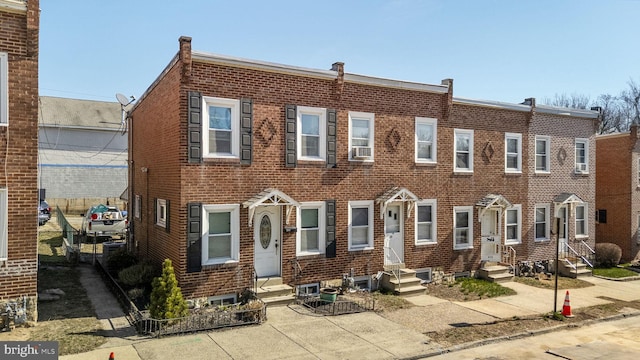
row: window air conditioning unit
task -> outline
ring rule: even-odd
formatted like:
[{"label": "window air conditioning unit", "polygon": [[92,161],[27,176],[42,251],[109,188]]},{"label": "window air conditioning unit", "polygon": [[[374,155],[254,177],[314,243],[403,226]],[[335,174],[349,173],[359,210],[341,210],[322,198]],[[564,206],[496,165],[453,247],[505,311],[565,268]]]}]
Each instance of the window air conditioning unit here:
[{"label": "window air conditioning unit", "polygon": [[356,146],[352,148],[352,157],[355,159],[366,159],[371,158],[371,154],[372,150],[371,147],[366,147]]},{"label": "window air conditioning unit", "polygon": [[587,164],[585,163],[580,163],[576,165],[576,171],[580,173],[586,173],[587,171]]}]

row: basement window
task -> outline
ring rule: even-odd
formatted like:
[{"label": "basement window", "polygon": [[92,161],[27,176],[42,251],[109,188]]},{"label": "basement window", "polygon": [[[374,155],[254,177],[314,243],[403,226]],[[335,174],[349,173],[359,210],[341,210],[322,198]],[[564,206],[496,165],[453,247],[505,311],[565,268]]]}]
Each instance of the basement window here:
[{"label": "basement window", "polygon": [[319,294],[319,283],[309,283],[311,284],[307,284],[299,285],[297,288],[297,294],[299,297],[314,296],[320,295]]},{"label": "basement window", "polygon": [[210,306],[223,306],[235,304],[237,302],[235,294],[225,294],[227,295],[222,295],[210,297],[207,300]]}]

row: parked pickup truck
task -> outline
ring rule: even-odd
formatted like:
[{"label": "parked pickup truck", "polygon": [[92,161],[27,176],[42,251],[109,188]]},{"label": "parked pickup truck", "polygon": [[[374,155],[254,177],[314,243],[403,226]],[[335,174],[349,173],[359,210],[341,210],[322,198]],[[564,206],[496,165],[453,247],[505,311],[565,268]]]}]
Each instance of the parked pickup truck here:
[{"label": "parked pickup truck", "polygon": [[127,228],[127,219],[117,207],[112,206],[101,205],[93,206],[83,215],[83,219],[81,227],[81,231],[83,235],[91,236],[95,235],[99,238],[110,238],[116,236],[124,238]]}]

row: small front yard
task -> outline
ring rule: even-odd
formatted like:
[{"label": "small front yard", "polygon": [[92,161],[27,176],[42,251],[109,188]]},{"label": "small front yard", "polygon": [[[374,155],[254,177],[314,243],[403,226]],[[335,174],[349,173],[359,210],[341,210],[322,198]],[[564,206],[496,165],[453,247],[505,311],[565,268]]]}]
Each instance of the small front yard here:
[{"label": "small front yard", "polygon": [[[527,285],[547,289],[555,289],[555,280],[554,276],[552,276],[547,278],[543,277],[539,278],[531,277],[514,277],[514,281]],[[567,277],[559,276],[558,279],[558,289],[574,289],[595,286],[591,283],[580,279],[575,279]]]},{"label": "small front yard", "polygon": [[640,275],[637,272],[621,267],[601,268],[597,267],[593,269],[593,275],[601,276],[603,277],[621,279],[619,278],[635,277]]},{"label": "small front yard", "polygon": [[470,301],[501,296],[516,295],[515,291],[499,284],[480,279],[472,278],[459,278],[455,283],[447,284],[427,284],[427,294],[452,301]]}]

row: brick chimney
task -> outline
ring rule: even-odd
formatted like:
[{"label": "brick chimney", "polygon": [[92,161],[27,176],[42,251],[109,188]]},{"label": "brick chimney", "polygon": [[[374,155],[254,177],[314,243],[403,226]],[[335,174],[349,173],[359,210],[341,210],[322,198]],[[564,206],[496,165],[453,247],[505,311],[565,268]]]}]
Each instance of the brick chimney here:
[{"label": "brick chimney", "polygon": [[179,39],[179,58],[182,64],[182,82],[184,83],[188,82],[191,76],[192,64],[192,58],[191,45],[192,37],[182,36]]},{"label": "brick chimney", "polygon": [[336,100],[340,100],[342,95],[344,84],[344,63],[342,62],[336,62],[332,64],[332,66],[331,70],[337,72],[337,77],[335,81],[335,91],[334,96]]}]

